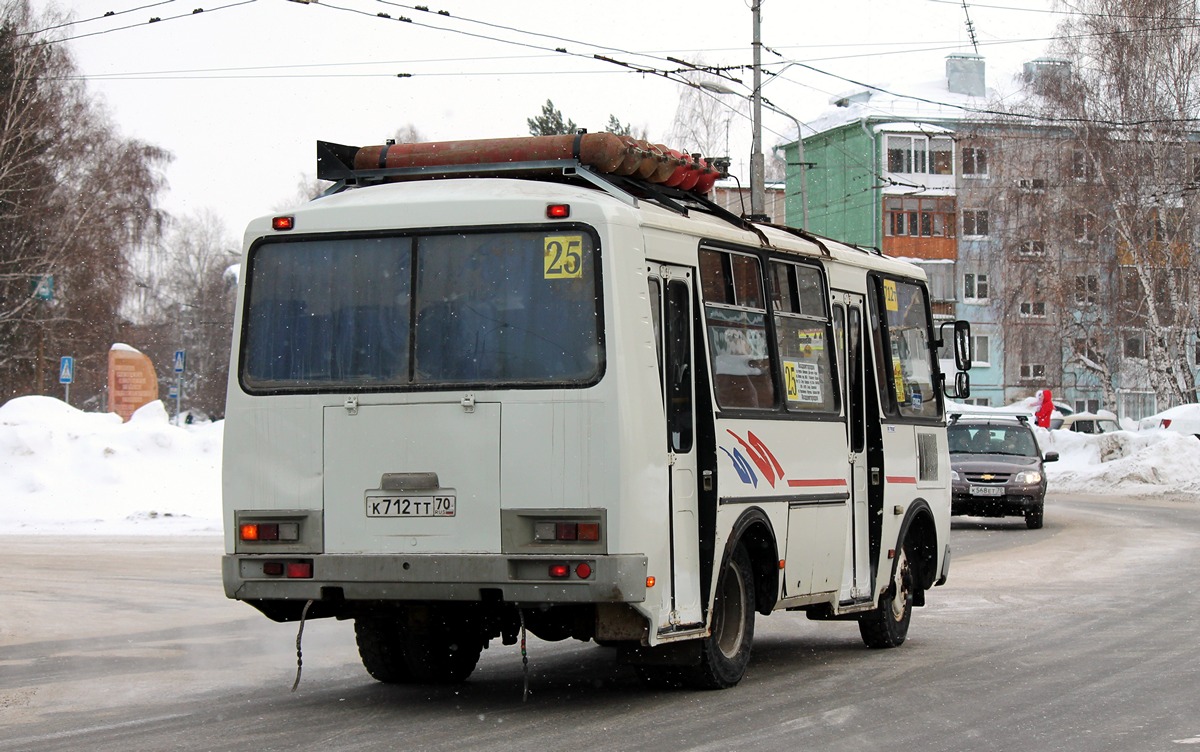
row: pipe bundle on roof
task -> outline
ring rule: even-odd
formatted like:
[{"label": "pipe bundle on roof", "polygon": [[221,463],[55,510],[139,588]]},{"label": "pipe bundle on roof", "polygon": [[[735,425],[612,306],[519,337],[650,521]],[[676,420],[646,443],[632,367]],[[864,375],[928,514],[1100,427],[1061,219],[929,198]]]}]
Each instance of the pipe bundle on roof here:
[{"label": "pipe bundle on roof", "polygon": [[707,194],[721,173],[697,155],[691,155],[643,140],[611,133],[583,133],[564,135],[396,144],[361,147],[354,157],[354,170],[451,166],[575,159],[599,172],[636,178],[647,182]]}]

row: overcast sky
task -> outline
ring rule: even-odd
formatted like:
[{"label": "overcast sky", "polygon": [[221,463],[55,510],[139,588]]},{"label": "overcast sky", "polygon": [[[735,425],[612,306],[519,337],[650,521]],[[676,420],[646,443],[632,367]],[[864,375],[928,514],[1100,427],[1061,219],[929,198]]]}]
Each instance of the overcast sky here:
[{"label": "overcast sky", "polygon": [[[91,91],[102,98],[123,135],[152,142],[174,153],[164,206],[175,215],[212,210],[236,237],[252,217],[271,212],[294,195],[299,180],[315,173],[315,141],[376,145],[410,123],[431,141],[528,135],[526,119],[537,115],[547,98],[580,126],[601,131],[611,114],[663,141],[676,110],[681,86],[665,77],[594,59],[595,54],[641,68],[670,72],[682,67],[667,57],[713,65],[748,66],[753,61],[751,0],[609,0],[603,3],[566,1],[434,0],[424,12],[417,5],[383,0],[332,0],[307,4],[286,0],[33,0],[37,8],[53,7],[77,22],[61,31]],[[764,0],[762,20],[763,64],[775,72],[762,91],[774,104],[806,122],[827,109],[829,96],[855,87],[845,78],[898,88],[942,77],[945,54],[972,51],[962,0]],[[967,4],[991,86],[1018,70],[1021,62],[1041,55],[1058,19],[1053,0],[992,0]],[[745,118],[729,139],[735,172],[748,164],[750,124]],[[791,120],[765,111],[763,143],[768,148],[794,131]],[[749,93],[750,70],[732,70],[730,87]]]}]

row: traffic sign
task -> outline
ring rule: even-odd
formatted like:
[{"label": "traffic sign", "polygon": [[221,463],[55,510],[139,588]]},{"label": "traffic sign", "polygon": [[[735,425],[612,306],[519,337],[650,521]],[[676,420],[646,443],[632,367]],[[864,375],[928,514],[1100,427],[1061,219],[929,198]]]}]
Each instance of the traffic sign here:
[{"label": "traffic sign", "polygon": [[34,276],[32,281],[33,295],[36,299],[44,301],[52,301],[54,298],[54,279],[53,275],[42,275],[38,276]]},{"label": "traffic sign", "polygon": [[72,356],[65,356],[60,359],[60,375],[59,380],[61,384],[70,384],[73,382],[74,360]]},{"label": "traffic sign", "polygon": [[179,388],[175,385],[169,386],[168,395],[170,399],[178,399],[179,395]]},{"label": "traffic sign", "polygon": [[185,361],[186,355],[185,350],[176,350],[174,356],[174,373],[182,373],[185,368]]}]

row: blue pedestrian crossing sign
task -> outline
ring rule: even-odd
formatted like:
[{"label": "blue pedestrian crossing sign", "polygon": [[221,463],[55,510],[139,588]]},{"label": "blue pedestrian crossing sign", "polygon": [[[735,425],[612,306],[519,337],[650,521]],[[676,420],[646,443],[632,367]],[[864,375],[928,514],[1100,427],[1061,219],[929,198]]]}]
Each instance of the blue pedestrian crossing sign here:
[{"label": "blue pedestrian crossing sign", "polygon": [[182,373],[185,368],[185,350],[176,350],[174,354],[174,373]]},{"label": "blue pedestrian crossing sign", "polygon": [[73,382],[74,360],[72,356],[65,356],[60,359],[60,373],[59,380],[61,384],[69,384]]}]

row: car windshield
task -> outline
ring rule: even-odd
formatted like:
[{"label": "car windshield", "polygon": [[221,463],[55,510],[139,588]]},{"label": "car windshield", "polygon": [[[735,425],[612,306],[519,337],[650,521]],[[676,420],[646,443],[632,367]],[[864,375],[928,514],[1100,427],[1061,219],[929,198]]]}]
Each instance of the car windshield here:
[{"label": "car windshield", "polygon": [[1038,453],[1035,439],[1029,429],[1023,426],[981,425],[950,425],[948,429],[949,452],[953,453],[1011,455],[1036,457]]}]

